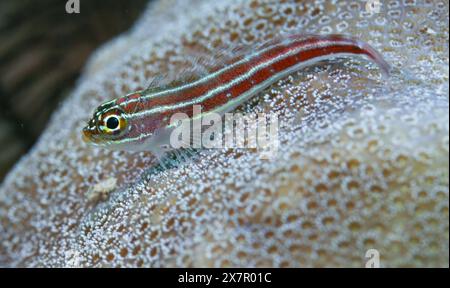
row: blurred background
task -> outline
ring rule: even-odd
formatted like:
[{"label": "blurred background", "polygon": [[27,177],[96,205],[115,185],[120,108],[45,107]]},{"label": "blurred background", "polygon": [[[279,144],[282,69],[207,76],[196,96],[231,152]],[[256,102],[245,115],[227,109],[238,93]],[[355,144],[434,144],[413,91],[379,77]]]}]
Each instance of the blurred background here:
[{"label": "blurred background", "polygon": [[121,0],[79,0],[80,13],[66,13],[66,0],[1,0],[0,5],[0,183],[15,162],[32,147],[44,128],[50,116],[64,97],[69,94],[87,59],[93,50],[116,35],[130,28],[134,22],[145,8],[148,0],[125,1]]}]

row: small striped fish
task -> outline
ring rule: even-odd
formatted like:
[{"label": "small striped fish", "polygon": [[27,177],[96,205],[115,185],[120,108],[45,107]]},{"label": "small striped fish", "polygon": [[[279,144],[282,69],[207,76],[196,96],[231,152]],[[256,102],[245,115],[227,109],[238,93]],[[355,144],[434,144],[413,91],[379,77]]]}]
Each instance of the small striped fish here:
[{"label": "small striped fish", "polygon": [[143,151],[150,151],[160,157],[169,147],[170,133],[173,129],[169,119],[176,113],[185,113],[191,118],[193,114],[193,105],[200,105],[202,113],[216,112],[222,115],[231,111],[270,85],[288,75],[316,62],[338,56],[351,56],[360,55],[365,56],[378,65],[383,73],[387,74],[389,70],[389,64],[376,51],[367,44],[355,39],[340,35],[290,35],[267,43],[248,53],[232,60],[227,65],[196,80],[176,86],[162,89],[149,89],[135,92],[100,105],[94,113],[93,117],[83,131],[84,140],[97,146],[122,150]]}]

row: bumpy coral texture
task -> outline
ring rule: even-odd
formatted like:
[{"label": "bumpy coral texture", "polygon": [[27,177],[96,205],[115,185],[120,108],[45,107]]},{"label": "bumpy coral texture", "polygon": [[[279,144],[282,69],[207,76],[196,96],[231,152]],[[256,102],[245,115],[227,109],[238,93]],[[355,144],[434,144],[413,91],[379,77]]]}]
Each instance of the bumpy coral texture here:
[{"label": "bumpy coral texture", "polygon": [[[449,266],[449,168],[448,29],[449,3],[440,1],[381,1],[380,11],[367,12],[365,1],[196,1],[174,0],[152,3],[131,31],[103,47],[93,55],[75,91],[54,115],[48,128],[32,151],[17,164],[3,183],[0,194],[0,266],[157,266],[268,266],[285,267],[346,266],[365,267],[366,251],[373,248],[379,250],[381,266]],[[200,48],[213,56],[217,47],[255,44],[283,33],[350,33],[372,44],[394,67],[391,77],[382,79],[377,68],[364,59],[339,59],[319,63],[278,82],[239,110],[248,113],[276,111],[280,115],[279,150],[273,158],[265,160],[254,150],[203,150],[180,167],[163,170],[153,169],[156,161],[150,153],[113,152],[89,147],[80,140],[80,130],[99,103],[147,85],[149,80],[160,74],[175,78]],[[96,190],[102,197],[93,197]]]}]

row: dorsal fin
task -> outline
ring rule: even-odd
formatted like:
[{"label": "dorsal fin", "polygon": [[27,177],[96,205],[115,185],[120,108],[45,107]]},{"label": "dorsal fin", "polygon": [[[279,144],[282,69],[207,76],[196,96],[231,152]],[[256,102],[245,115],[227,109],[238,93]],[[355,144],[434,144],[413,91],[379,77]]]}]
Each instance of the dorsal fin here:
[{"label": "dorsal fin", "polygon": [[270,46],[282,41],[286,37],[278,36],[254,45],[234,44],[221,44],[214,47],[211,45],[206,46],[190,42],[185,39],[183,41],[182,58],[180,66],[184,68],[175,74],[168,75],[163,73],[153,78],[144,90],[147,93],[154,93],[172,87],[192,82],[206,75],[222,68],[251,54],[256,51]]}]

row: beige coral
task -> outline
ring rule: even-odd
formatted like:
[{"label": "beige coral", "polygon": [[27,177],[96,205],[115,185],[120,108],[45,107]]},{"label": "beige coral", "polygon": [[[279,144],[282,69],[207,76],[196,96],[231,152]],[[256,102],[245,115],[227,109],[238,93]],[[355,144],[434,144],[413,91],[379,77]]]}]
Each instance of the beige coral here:
[{"label": "beige coral", "polygon": [[[132,30],[101,49],[92,58],[77,88],[52,119],[51,123],[31,152],[18,163],[5,180],[0,191],[0,264],[4,266],[69,266],[74,264],[88,266],[364,266],[367,249],[378,249],[382,266],[448,266],[449,202],[448,23],[449,2],[389,1],[379,13],[367,13],[364,2],[300,1],[173,1],[153,2]],[[263,161],[254,150],[204,150],[179,167],[162,171],[154,168],[154,158],[148,153],[112,152],[88,147],[80,141],[80,129],[99,103],[143,86],[160,72],[172,78],[189,62],[189,46],[194,43],[213,54],[216,46],[242,44],[251,45],[278,34],[292,31],[310,33],[345,33],[354,35],[374,45],[395,68],[392,76],[385,80],[370,63],[359,59],[327,61],[306,69],[281,81],[241,108],[243,112],[277,111],[280,115],[280,146],[275,158]],[[89,187],[115,177],[118,186],[104,202],[94,203],[88,199]]]}]

